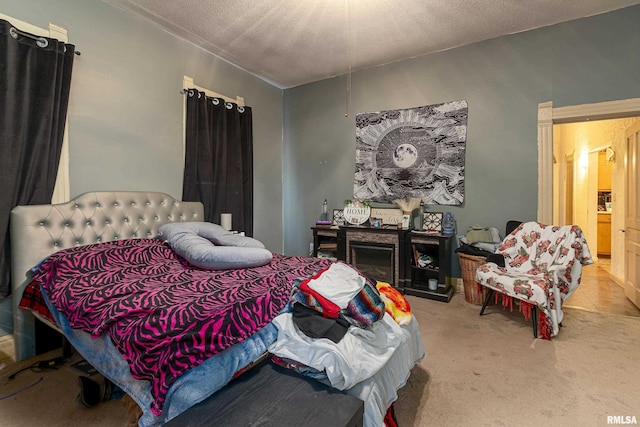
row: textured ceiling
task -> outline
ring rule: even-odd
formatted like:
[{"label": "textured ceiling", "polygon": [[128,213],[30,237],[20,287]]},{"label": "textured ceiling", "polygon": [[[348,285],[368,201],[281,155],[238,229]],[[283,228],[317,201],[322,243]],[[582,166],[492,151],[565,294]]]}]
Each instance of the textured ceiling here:
[{"label": "textured ceiling", "polygon": [[476,42],[610,11],[637,4],[640,0],[104,0],[109,3],[147,17],[171,33],[190,41],[223,59],[281,88],[287,88],[347,73],[350,68],[355,71]]}]

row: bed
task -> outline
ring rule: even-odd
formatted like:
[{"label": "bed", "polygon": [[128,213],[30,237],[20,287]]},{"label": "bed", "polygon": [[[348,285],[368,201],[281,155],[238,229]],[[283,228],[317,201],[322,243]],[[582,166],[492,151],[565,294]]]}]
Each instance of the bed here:
[{"label": "bed", "polygon": [[[84,194],[69,202],[57,205],[21,206],[13,209],[11,219],[12,268],[12,287],[14,298],[14,335],[17,359],[24,359],[35,354],[34,317],[38,317],[63,334],[76,350],[100,372],[130,395],[141,408],[140,426],[161,425],[217,391],[244,369],[263,357],[278,338],[278,328],[274,322],[269,321],[219,351],[191,356],[177,362],[181,367],[177,375],[170,374],[158,379],[145,378],[136,369],[126,351],[122,351],[124,344],[99,328],[90,333],[70,326],[83,317],[71,312],[66,316],[56,309],[45,292],[42,297],[51,315],[49,319],[36,311],[19,309],[20,297],[32,281],[34,267],[67,253],[92,248],[121,251],[119,257],[129,257],[143,246],[157,252],[168,252],[156,238],[160,226],[167,223],[202,221],[203,209],[201,204],[179,201],[164,193],[146,192],[95,192]],[[383,367],[369,377],[348,388],[346,392],[365,401],[365,425],[380,426],[388,407],[397,397],[396,391],[404,385],[414,364],[425,357],[417,322],[413,319],[408,325],[401,328],[399,344]],[[292,285],[296,279],[307,277],[326,267],[330,261],[308,257],[289,257],[276,254],[268,265],[249,269],[225,270],[226,282],[234,278],[241,287],[250,288],[265,277]],[[169,250],[167,257],[177,264],[184,261]],[[171,351],[156,356],[160,358],[171,357],[175,352]],[[266,315],[271,318],[278,314],[274,312]],[[186,359],[193,362],[182,367]]]}]

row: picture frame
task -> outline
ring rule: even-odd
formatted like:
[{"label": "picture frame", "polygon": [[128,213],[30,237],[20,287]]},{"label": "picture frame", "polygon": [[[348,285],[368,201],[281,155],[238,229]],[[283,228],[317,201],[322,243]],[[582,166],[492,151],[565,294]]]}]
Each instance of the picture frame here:
[{"label": "picture frame", "polygon": [[371,208],[371,217],[381,220],[382,225],[390,225],[395,226],[398,222],[402,223],[402,219],[403,213],[401,209],[393,208]]},{"label": "picture frame", "polygon": [[342,209],[333,209],[333,216],[332,225],[337,226],[344,226],[345,222],[344,213]]},{"label": "picture frame", "polygon": [[436,233],[442,233],[442,226],[443,212],[423,212],[423,230]]}]

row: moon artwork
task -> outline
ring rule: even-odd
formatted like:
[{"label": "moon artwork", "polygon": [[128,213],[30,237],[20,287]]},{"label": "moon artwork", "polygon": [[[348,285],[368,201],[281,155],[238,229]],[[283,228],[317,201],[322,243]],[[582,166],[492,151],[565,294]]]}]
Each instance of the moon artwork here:
[{"label": "moon artwork", "polygon": [[465,154],[468,108],[466,100],[406,109],[363,113],[356,115],[356,165],[354,181],[354,199],[390,203],[397,198],[420,197],[425,204],[460,205],[464,202],[464,184]]},{"label": "moon artwork", "polygon": [[411,144],[405,143],[397,146],[394,151],[393,158],[395,165],[402,168],[407,168],[413,166],[417,159],[417,150],[415,146]]}]

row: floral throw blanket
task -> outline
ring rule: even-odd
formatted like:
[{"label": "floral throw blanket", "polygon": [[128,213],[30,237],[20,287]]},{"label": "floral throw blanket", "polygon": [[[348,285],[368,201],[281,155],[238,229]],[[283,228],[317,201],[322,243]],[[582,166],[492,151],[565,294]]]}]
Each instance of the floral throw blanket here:
[{"label": "floral throw blanket", "polygon": [[130,239],[70,248],[54,253],[41,264],[34,277],[43,287],[52,304],[67,317],[72,328],[81,329],[96,337],[106,332],[128,363],[133,378],[151,381],[152,411],[155,415],[161,414],[167,391],[175,379],[213,355],[249,337],[270,322],[288,302],[294,279],[306,277],[329,265],[331,261],[302,257],[290,257],[274,254],[272,262],[264,266],[254,268],[218,271],[203,270],[190,265],[165,244],[156,239]]},{"label": "floral throw blanket", "polygon": [[542,337],[548,339],[557,334],[563,314],[561,307],[564,300],[573,293],[580,283],[582,267],[593,263],[589,249],[581,229],[577,225],[561,226],[550,226],[533,222],[528,222],[522,224],[503,240],[496,252],[502,254],[505,259],[505,267],[500,267],[493,263],[482,264],[476,271],[476,281],[481,285],[496,290],[496,301],[501,294],[503,306],[511,306],[514,298],[526,303],[520,305],[520,309],[528,320],[533,304],[540,309],[539,327]]}]

